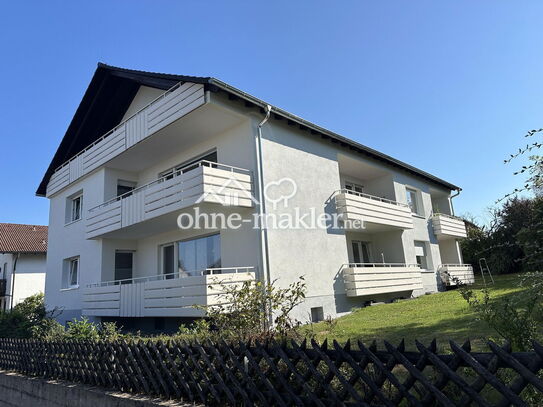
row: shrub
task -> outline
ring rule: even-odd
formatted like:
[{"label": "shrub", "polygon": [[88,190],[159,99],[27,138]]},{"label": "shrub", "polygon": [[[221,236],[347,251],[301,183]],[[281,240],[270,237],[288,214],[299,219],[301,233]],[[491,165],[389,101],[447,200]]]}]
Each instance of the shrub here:
[{"label": "shrub", "polygon": [[264,339],[276,336],[285,337],[293,332],[300,323],[292,319],[290,314],[292,310],[304,300],[306,289],[304,278],[300,277],[298,281],[291,284],[286,288],[277,288],[274,282],[267,284],[260,282],[247,281],[240,284],[229,286],[219,286],[225,292],[219,296],[219,303],[214,305],[202,307],[206,311],[210,326],[214,328],[214,332],[222,338],[247,341],[258,338]]},{"label": "shrub", "polygon": [[48,314],[45,307],[44,298],[43,294],[37,294],[27,298],[20,303],[14,306],[12,310],[0,312],[0,337],[5,338],[29,338],[33,336],[33,331],[39,327],[46,318]]},{"label": "shrub", "polygon": [[115,322],[103,322],[98,326],[99,334],[100,339],[108,341],[116,341],[121,339],[125,336],[121,332],[122,327],[118,327]]},{"label": "shrub", "polygon": [[32,338],[53,341],[57,341],[65,339],[66,334],[64,326],[54,319],[52,318],[44,318],[40,324],[35,325],[32,329]]},{"label": "shrub", "polygon": [[205,319],[200,319],[188,325],[184,324],[180,326],[176,334],[176,336],[182,339],[193,340],[197,340],[202,341],[206,339],[211,338],[212,334],[210,327],[209,321]]},{"label": "shrub", "polygon": [[75,318],[67,323],[66,332],[66,339],[75,340],[90,340],[95,341],[100,339],[100,337],[98,325],[90,321],[85,317],[83,317],[79,320]]},{"label": "shrub", "polygon": [[483,289],[478,292],[467,286],[459,284],[459,292],[466,301],[471,309],[475,311],[477,318],[487,323],[501,337],[511,343],[514,350],[525,351],[531,347],[531,341],[538,338],[543,307],[543,273],[529,273],[521,277],[518,284],[527,288],[519,295],[514,295],[495,299],[491,299],[488,289]]}]

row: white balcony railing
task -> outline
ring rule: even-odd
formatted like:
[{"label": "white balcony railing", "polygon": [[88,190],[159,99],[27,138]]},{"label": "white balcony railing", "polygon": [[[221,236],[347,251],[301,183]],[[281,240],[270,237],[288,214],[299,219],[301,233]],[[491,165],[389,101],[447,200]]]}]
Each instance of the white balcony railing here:
[{"label": "white balcony railing", "polygon": [[228,206],[253,207],[252,182],[251,171],[240,168],[203,160],[178,170],[173,173],[158,179],[89,209],[86,222],[86,238],[92,238],[166,214],[184,208],[200,203],[213,203]]},{"label": "white balcony railing", "polygon": [[464,220],[460,218],[454,216],[443,214],[433,214],[432,218],[432,223],[434,231],[437,237],[441,239],[450,238],[463,238],[467,237],[467,233]]},{"label": "white balcony railing", "polygon": [[225,286],[234,287],[246,281],[255,281],[255,267],[234,267],[230,268],[207,269],[198,271],[164,274],[131,279],[110,281],[91,284],[83,290],[83,314],[89,316],[146,317],[195,317],[204,315],[204,311],[194,306],[207,306],[217,304],[223,301],[221,294],[225,294]]},{"label": "white balcony railing", "polygon": [[388,199],[344,189],[335,192],[334,194],[337,212],[341,215],[344,221],[361,221],[366,223],[389,226],[393,228],[408,229],[413,228],[413,224],[410,207],[406,204]]},{"label": "white balcony railing", "polygon": [[446,286],[452,286],[457,285],[458,281],[462,284],[472,284],[475,282],[474,278],[473,267],[469,264],[444,264],[439,266],[438,270],[442,281]]},{"label": "white balcony railing", "polygon": [[46,194],[48,197],[59,191],[71,183],[94,170],[131,147],[199,107],[205,103],[204,85],[186,82],[177,84],[102,136],[56,169],[49,181]]},{"label": "white balcony railing", "polygon": [[351,297],[375,295],[403,292],[409,292],[423,288],[421,270],[417,264],[392,263],[347,263],[342,266],[343,277],[347,296]]}]

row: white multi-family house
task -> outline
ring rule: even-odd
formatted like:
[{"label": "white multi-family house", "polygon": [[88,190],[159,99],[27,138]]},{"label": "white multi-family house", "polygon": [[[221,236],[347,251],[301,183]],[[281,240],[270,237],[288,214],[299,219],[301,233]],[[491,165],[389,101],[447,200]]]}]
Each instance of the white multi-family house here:
[{"label": "white multi-family house", "polygon": [[36,193],[50,198],[49,251],[47,265],[46,299],[49,306],[63,307],[62,319],[84,316],[105,320],[118,320],[125,327],[166,329],[178,325],[181,319],[203,316],[203,310],[193,306],[215,304],[224,285],[249,280],[273,281],[283,288],[305,275],[307,298],[294,312],[299,320],[318,320],[328,315],[336,316],[373,301],[416,296],[452,284],[450,273],[470,280],[470,266],[463,265],[458,240],[467,235],[463,221],[453,216],[452,199],[461,188],[391,157],[315,125],[214,78],[171,75],[130,70],[100,64]]},{"label": "white multi-family house", "polygon": [[0,223],[0,310],[5,311],[9,310],[29,296],[44,292],[46,269],[47,235],[47,226],[5,223]]}]

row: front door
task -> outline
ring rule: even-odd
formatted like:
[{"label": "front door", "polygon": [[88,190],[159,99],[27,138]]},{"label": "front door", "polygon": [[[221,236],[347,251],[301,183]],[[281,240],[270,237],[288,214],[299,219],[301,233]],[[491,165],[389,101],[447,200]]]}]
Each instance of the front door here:
[{"label": "front door", "polygon": [[371,261],[370,259],[369,244],[368,242],[358,241],[352,241],[352,247],[353,263],[370,263]]},{"label": "front door", "polygon": [[120,283],[131,283],[131,279],[133,278],[133,252],[129,251],[116,251],[115,256],[115,280],[126,280]]}]

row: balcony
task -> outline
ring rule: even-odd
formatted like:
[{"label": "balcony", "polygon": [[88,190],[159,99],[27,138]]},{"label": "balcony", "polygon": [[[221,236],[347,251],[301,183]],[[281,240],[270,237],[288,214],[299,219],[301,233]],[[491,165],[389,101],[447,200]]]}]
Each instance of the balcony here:
[{"label": "balcony", "polygon": [[[377,230],[409,229],[413,228],[412,216],[410,208],[405,204],[387,199],[343,189],[335,192],[335,196],[336,210],[341,216],[347,229],[352,229],[363,228]],[[353,227],[356,223],[362,221],[364,227]]]},{"label": "balcony", "polygon": [[180,273],[164,274],[147,277],[98,283],[86,287],[83,292],[83,315],[89,316],[110,317],[200,317],[205,314],[204,310],[193,307],[219,304],[224,299],[220,296],[225,292],[225,286],[233,286],[241,284],[246,281],[255,281],[255,271],[253,267],[239,267],[235,268],[207,269],[199,272],[192,272],[190,276],[184,277]]},{"label": "balcony", "polygon": [[205,97],[203,85],[186,82],[175,86],[111,130],[57,169],[52,175],[47,187],[47,197],[51,196],[73,182],[96,169],[127,150],[201,106],[205,104]]},{"label": "balcony", "polygon": [[439,267],[439,271],[441,279],[444,285],[449,286],[454,286],[458,284],[459,281],[462,284],[473,284],[475,280],[472,266],[468,264],[444,264]]},{"label": "balcony", "polygon": [[434,214],[432,217],[432,223],[435,235],[439,239],[465,238],[467,235],[466,229],[464,221],[460,218],[449,215],[443,214]]},{"label": "balcony", "polygon": [[385,294],[403,292],[423,289],[421,270],[419,266],[415,264],[389,263],[350,263],[343,265],[343,278],[345,283],[346,293],[348,297],[353,297]]},{"label": "balcony", "polygon": [[[153,229],[149,224],[152,219],[158,219],[168,214],[177,215],[176,211],[195,205],[207,203],[238,207],[253,207],[251,171],[243,169],[205,161],[201,161],[175,172],[106,202],[89,210],[87,216],[85,228],[87,239],[102,237],[124,237],[128,236],[114,236],[113,232],[135,225],[141,225],[140,231],[131,230],[130,238],[142,237],[143,228],[148,233],[152,233]],[[176,225],[176,219],[168,219],[169,224]]]}]

